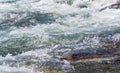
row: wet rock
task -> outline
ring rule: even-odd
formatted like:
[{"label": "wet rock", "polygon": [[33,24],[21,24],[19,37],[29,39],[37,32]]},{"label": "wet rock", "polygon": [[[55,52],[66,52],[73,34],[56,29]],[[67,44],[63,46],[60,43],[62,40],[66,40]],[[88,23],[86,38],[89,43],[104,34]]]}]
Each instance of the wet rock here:
[{"label": "wet rock", "polygon": [[[108,72],[113,73],[117,73],[116,70],[117,69],[119,69],[120,67],[120,58],[119,60],[120,56],[114,56],[112,55],[110,56],[106,57],[108,56],[104,57],[106,56],[100,58],[99,56],[94,56],[94,58],[82,59],[81,59],[77,61],[71,62],[72,65],[74,65],[74,68],[77,69],[76,73],[84,72],[85,73],[89,72],[92,73],[100,73],[98,72],[103,73],[107,73]],[[101,72],[102,71],[104,72]]]},{"label": "wet rock", "polygon": [[[99,45],[96,49],[93,49],[93,51],[95,50],[96,52],[84,51],[82,53],[82,50],[78,51],[80,52],[74,53],[76,52],[72,53],[71,53],[66,56],[60,59],[62,60],[66,60],[74,62],[74,61],[78,61],[79,59],[79,62],[85,61],[86,63],[88,59],[88,63],[90,61],[97,61],[98,58],[100,62],[101,59],[101,61],[108,60],[108,59],[111,60],[112,58],[116,58],[116,57],[120,56],[120,41],[115,42],[111,41],[107,41],[109,42],[101,42],[99,43],[100,47]],[[91,50],[89,49],[83,49],[86,50]]]},{"label": "wet rock", "polygon": [[88,6],[83,4],[84,5],[78,5],[79,8],[88,8]]},{"label": "wet rock", "polygon": [[69,54],[62,58],[60,59],[62,60],[75,61],[79,60],[80,59],[86,58],[93,53],[89,52],[81,52],[79,53],[73,53]]},{"label": "wet rock", "polygon": [[46,69],[45,70],[44,69],[42,73],[64,73],[62,72],[54,70]]},{"label": "wet rock", "polygon": [[[120,41],[106,41],[108,42],[103,41],[99,43],[100,47],[99,45],[96,49],[95,48],[96,52],[88,53],[91,51],[85,52],[86,51],[82,52],[80,51],[82,50],[73,53],[73,52],[67,55],[60,59],[62,60],[66,60],[70,62],[71,64],[72,65],[73,65],[76,70],[76,72],[74,73],[81,73],[79,72],[88,73],[86,72],[95,73],[108,73],[106,72],[114,73],[116,72],[117,73],[117,71],[120,72],[119,68],[120,70]],[[85,49],[83,50],[87,50],[89,49]]]},{"label": "wet rock", "polygon": [[111,9],[119,9],[120,7],[120,3],[116,3],[111,5],[108,7]]},{"label": "wet rock", "polygon": [[115,43],[116,48],[120,49],[120,41],[118,42]]},{"label": "wet rock", "polygon": [[79,54],[71,54],[63,58],[62,59],[70,61],[74,63],[81,63],[94,62],[101,62],[105,61],[103,62],[107,61],[105,62],[110,61],[117,58],[119,56],[117,55],[111,55],[105,54],[107,55],[103,54],[92,54],[84,56],[80,56]]},{"label": "wet rock", "polygon": [[43,70],[43,73],[55,73],[55,71],[49,70],[45,69],[47,70]]},{"label": "wet rock", "polygon": [[108,8],[111,9],[120,9],[120,2],[114,4],[112,4],[108,6],[102,8],[98,11],[102,11]]}]

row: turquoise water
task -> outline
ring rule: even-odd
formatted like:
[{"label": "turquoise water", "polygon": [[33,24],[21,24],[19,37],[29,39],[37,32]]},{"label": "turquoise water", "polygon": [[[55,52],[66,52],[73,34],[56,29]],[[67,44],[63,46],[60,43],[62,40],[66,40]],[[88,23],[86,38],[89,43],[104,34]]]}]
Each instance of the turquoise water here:
[{"label": "turquoise water", "polygon": [[[117,1],[118,0],[110,0],[106,1],[102,0],[101,1],[97,0],[93,2],[85,0],[48,0],[15,0],[0,0],[0,72],[3,73],[37,73],[41,72],[45,69],[49,69],[51,68],[54,70],[62,71],[62,73],[70,73],[70,72],[74,73],[78,73],[77,68],[72,65],[67,61],[59,61],[61,60],[54,58],[56,57],[60,58],[72,52],[81,52],[81,49],[87,52],[95,52],[96,49],[101,49],[98,47],[100,44],[100,42],[104,42],[108,41],[115,42],[119,41],[120,35],[120,10],[118,9],[107,9],[99,13],[99,9]],[[87,8],[79,8],[79,5],[85,5],[89,7]]]}]

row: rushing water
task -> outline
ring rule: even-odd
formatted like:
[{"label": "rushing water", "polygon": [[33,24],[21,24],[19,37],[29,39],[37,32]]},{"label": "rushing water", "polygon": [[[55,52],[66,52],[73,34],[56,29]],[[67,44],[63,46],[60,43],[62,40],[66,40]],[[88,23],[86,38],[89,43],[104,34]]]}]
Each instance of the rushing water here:
[{"label": "rushing water", "polygon": [[[85,49],[90,52],[95,52],[95,50],[98,46],[101,41],[112,41],[114,42],[119,41],[120,35],[120,9],[107,9],[103,11],[98,11],[103,7],[112,3],[114,3],[118,0],[98,0],[91,2],[93,1],[85,0],[0,0],[0,56],[0,73],[39,73],[43,71],[44,69],[48,69],[57,70],[58,72],[67,73],[79,73],[75,67],[68,62],[66,61],[60,61],[54,57],[62,57],[71,52],[78,52],[82,50],[80,49]],[[80,5],[85,5],[89,7],[87,8],[80,8],[79,4]]]}]

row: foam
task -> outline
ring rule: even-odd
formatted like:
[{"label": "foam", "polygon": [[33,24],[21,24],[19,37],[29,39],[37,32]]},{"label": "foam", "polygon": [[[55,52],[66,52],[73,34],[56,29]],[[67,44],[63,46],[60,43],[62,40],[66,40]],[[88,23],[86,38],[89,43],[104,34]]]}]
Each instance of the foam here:
[{"label": "foam", "polygon": [[[99,44],[99,40],[102,38],[96,35],[100,33],[104,33],[106,31],[114,31],[116,32],[112,35],[110,35],[111,40],[116,41],[120,40],[120,34],[116,31],[120,26],[120,9],[107,9],[101,12],[99,12],[99,8],[100,9],[111,4],[116,2],[118,0],[106,0],[108,1],[102,0],[97,0],[93,1],[85,0],[75,0],[70,4],[68,4],[69,0],[65,1],[66,0],[59,1],[61,0],[28,0],[30,1],[24,0],[17,0],[13,3],[9,3],[9,1],[14,1],[12,0],[0,0],[0,23],[3,25],[7,25],[8,27],[7,29],[0,30],[0,43],[10,41],[8,40],[13,40],[14,43],[14,39],[21,39],[25,37],[28,37],[32,39],[33,37],[37,40],[31,41],[27,41],[28,43],[38,47],[41,45],[42,46],[47,47],[49,46],[44,46],[44,44],[51,44],[49,48],[39,48],[36,50],[27,51],[21,54],[19,54],[15,56],[13,56],[9,54],[5,57],[0,56],[0,62],[6,61],[6,62],[10,63],[10,64],[6,64],[0,65],[0,71],[2,71],[6,73],[16,72],[27,73],[37,73],[27,68],[23,68],[9,67],[11,66],[8,66],[19,58],[30,56],[31,57],[37,57],[41,60],[39,62],[43,61],[43,62],[47,61],[51,61],[51,60],[59,63],[59,61],[58,60],[54,60],[50,54],[54,48],[57,49],[60,47],[69,45],[75,47],[75,49],[83,49],[88,47],[92,47],[90,46],[91,44],[94,49],[94,45],[95,45]],[[50,23],[38,23],[34,20],[32,21],[36,23],[36,25],[32,26],[19,27],[19,28],[15,26],[14,25],[9,27],[9,25],[12,24],[16,23],[18,21],[27,17],[27,13],[33,13],[37,12],[43,14],[43,15],[48,13],[52,14],[53,17],[56,17],[55,21],[54,21]],[[64,61],[62,66],[64,71],[64,68],[69,69],[72,67],[69,62],[65,61]],[[70,47],[66,50],[67,49],[60,49],[56,52],[60,52],[64,53],[66,51],[71,51]],[[88,6],[88,8],[79,8],[80,3]],[[84,34],[97,34],[91,37],[87,36],[84,37]],[[10,22],[2,24],[2,22],[6,21],[10,20],[13,22]],[[40,43],[34,43],[38,41],[40,41]],[[82,43],[78,41],[82,40]],[[76,43],[78,43],[78,46],[76,46]],[[81,35],[83,35],[82,39],[80,34]],[[58,47],[54,46],[59,45]],[[4,45],[5,44],[1,45],[4,46]],[[35,59],[31,59],[34,60],[36,60]],[[37,60],[38,63],[38,58]],[[20,63],[19,61],[18,64]]]}]

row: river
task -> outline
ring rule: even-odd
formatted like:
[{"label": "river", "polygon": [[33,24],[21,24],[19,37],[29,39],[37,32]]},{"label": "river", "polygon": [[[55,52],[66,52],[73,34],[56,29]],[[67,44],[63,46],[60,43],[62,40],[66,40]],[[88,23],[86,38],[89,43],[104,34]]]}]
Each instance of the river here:
[{"label": "river", "polygon": [[[99,11],[100,9],[105,7],[106,6],[116,2],[118,0],[97,0],[93,1],[87,0],[0,0],[0,73],[41,73],[45,70],[53,70],[58,71],[55,73],[79,73],[78,68],[74,67],[70,62],[65,60],[61,61],[56,58],[60,58],[72,52],[80,52],[82,48],[83,49],[88,52],[95,52],[95,49],[99,47],[98,46],[100,42],[110,41],[115,42],[119,41],[120,37],[120,9],[109,9],[109,8],[102,11]],[[97,73],[102,73],[100,72],[94,72]],[[104,72],[107,73],[111,73],[109,72]]]}]

